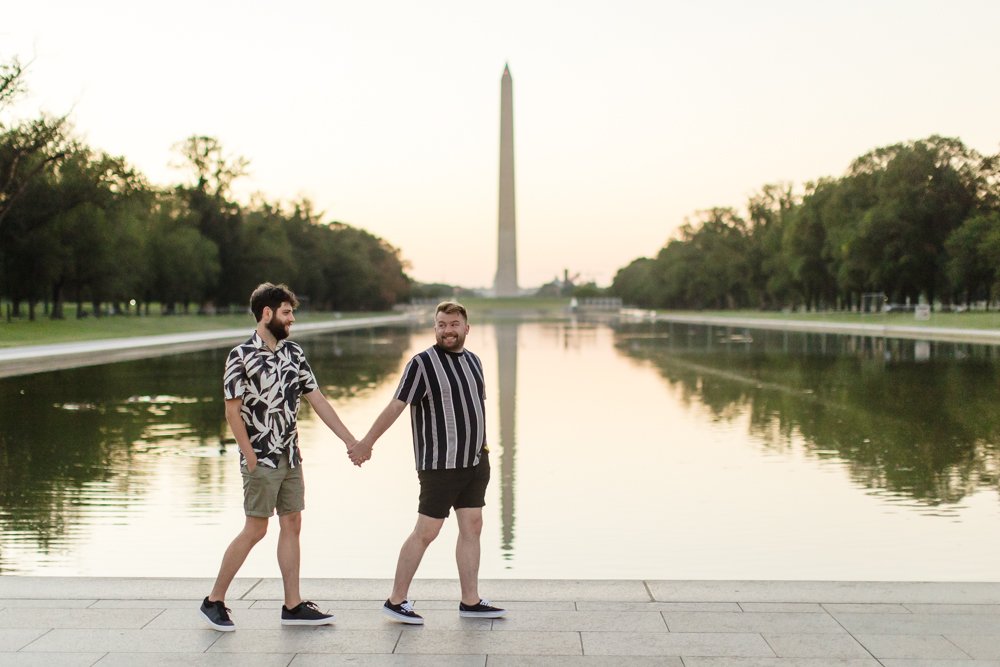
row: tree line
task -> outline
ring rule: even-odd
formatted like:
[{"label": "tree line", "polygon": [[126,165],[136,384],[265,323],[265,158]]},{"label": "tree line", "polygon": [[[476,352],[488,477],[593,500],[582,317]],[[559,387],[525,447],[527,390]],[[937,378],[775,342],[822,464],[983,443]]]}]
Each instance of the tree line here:
[{"label": "tree line", "polygon": [[698,212],[694,220],[689,219],[653,258],[638,258],[618,271],[610,289],[627,303],[650,308],[715,309],[747,308],[854,309],[867,308],[866,295],[880,294],[889,302],[929,303],[956,306],[996,302],[1000,296],[1000,155],[981,155],[954,138],[932,137],[878,148],[854,160],[844,176],[807,183],[800,193],[790,184],[767,184],[748,198],[745,211],[720,207]]},{"label": "tree line", "polygon": [[157,187],[122,157],[109,155],[74,138],[67,118],[43,115],[32,120],[4,120],[15,99],[24,89],[24,67],[15,60],[0,64],[0,298],[9,301],[8,316],[35,318],[39,304],[50,318],[64,318],[65,303],[76,303],[76,314],[129,311],[134,300],[137,312],[149,313],[149,303],[159,303],[163,312],[215,312],[243,308],[253,287],[264,280],[288,283],[310,308],[334,310],[383,310],[408,297],[411,284],[398,250],[384,240],[361,229],[337,222],[326,223],[307,199],[282,204],[255,195],[248,204],[235,201],[231,185],[247,172],[248,160],[227,154],[216,137],[191,136],[175,147],[192,180],[168,187]]}]

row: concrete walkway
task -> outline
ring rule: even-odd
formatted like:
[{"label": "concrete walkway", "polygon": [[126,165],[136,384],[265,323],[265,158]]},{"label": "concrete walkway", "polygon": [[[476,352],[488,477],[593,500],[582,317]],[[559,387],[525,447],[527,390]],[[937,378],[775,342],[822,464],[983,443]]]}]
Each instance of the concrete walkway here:
[{"label": "concrete walkway", "polygon": [[342,665],[667,665],[693,667],[752,666],[1000,666],[1000,583],[947,583],[495,580],[481,582],[482,593],[511,611],[504,620],[459,619],[456,580],[417,580],[410,591],[427,623],[424,627],[403,626],[387,619],[378,611],[391,582],[387,580],[316,579],[303,581],[303,593],[336,615],[335,625],[315,628],[283,628],[279,623],[281,585],[278,579],[237,579],[227,600],[238,628],[235,633],[219,633],[203,625],[196,608],[212,582],[207,579],[138,579],[0,576],[0,665],[262,665],[272,666]]},{"label": "concrete walkway", "polygon": [[[252,322],[245,327],[229,329],[97,340],[41,345],[0,348],[0,378],[52,370],[86,366],[236,345],[247,339],[253,329]],[[294,338],[316,333],[351,330],[411,323],[415,318],[410,314],[349,318],[307,323],[296,323],[293,328]]]},{"label": "concrete walkway", "polygon": [[[726,327],[864,336],[991,345],[1000,345],[1000,329],[972,329],[941,326],[885,324],[881,323],[857,323],[832,321],[800,320],[718,316],[690,314],[655,313],[655,311],[623,310],[622,314],[633,319]],[[878,315],[872,314],[872,319],[877,321]]]}]

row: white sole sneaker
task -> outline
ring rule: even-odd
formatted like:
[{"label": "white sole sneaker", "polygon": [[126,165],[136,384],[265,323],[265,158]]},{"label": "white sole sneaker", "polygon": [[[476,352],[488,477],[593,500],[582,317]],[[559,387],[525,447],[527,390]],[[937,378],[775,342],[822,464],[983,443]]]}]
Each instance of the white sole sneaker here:
[{"label": "white sole sneaker", "polygon": [[281,619],[281,625],[288,626],[318,626],[334,624],[336,620],[331,616],[330,618],[326,619],[307,620],[293,619]]},{"label": "white sole sneaker", "polygon": [[400,614],[384,606],[382,608],[382,613],[394,620],[405,624],[418,625],[424,625],[424,618],[416,618]]},{"label": "white sole sneaker", "polygon": [[208,626],[217,631],[224,632],[232,632],[236,630],[235,625],[221,625],[217,624],[210,619],[203,613],[199,612],[199,615]]},{"label": "white sole sneaker", "polygon": [[506,610],[499,610],[497,611],[478,612],[466,611],[459,611],[459,616],[465,618],[487,618],[485,619],[502,618],[507,614]]}]

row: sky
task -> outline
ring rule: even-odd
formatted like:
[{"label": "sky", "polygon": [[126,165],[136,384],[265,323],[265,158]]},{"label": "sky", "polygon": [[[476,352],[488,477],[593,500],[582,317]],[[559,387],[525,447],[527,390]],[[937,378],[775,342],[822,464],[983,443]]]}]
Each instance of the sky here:
[{"label": "sky", "polygon": [[9,114],[69,113],[76,134],[95,148],[125,157],[158,186],[184,182],[189,175],[177,166],[176,143],[193,134],[217,137],[228,154],[250,159],[250,173],[234,189],[241,202],[258,192],[271,201],[308,197],[329,221],[340,221],[376,234],[397,248],[415,280],[488,288],[496,271],[500,78],[507,63],[513,78],[518,274],[521,287],[535,287],[564,274],[607,286],[618,270],[640,256],[653,256],[697,211],[718,206],[744,207],[748,197],[770,182],[795,184],[843,174],[852,160],[874,148],[937,134],[956,137],[983,154],[1000,151],[1000,86],[996,85],[1000,4],[994,0],[688,1],[599,0],[482,2],[477,0],[177,1],[170,2],[40,0],[6,4],[0,24],[0,59],[26,62],[28,93]]}]

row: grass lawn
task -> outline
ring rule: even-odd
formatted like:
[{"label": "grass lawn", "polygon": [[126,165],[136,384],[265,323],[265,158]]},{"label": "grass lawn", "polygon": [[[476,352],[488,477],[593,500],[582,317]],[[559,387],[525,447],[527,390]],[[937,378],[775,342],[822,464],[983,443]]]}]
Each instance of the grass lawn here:
[{"label": "grass lawn", "polygon": [[[33,323],[25,318],[8,321],[0,318],[0,347],[46,344],[110,338],[115,338],[237,328],[245,328],[248,333],[256,326],[253,317],[250,313],[226,315],[178,315],[164,316],[157,314],[146,316],[131,315],[76,319],[71,311],[67,311],[67,319],[54,321],[42,315],[39,310]],[[370,316],[378,313],[353,313],[307,312],[296,312],[296,322],[301,323],[323,321],[339,317]]]}]

